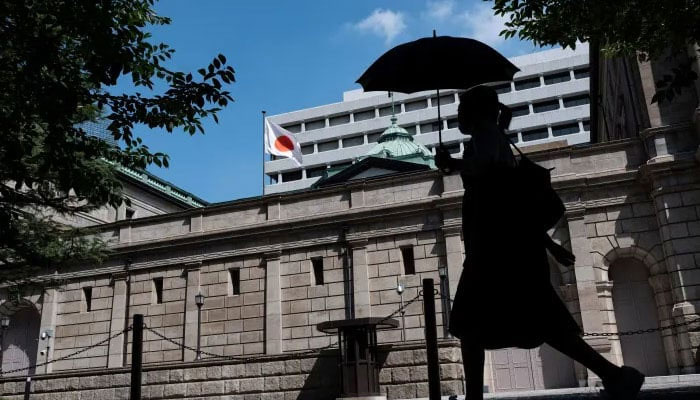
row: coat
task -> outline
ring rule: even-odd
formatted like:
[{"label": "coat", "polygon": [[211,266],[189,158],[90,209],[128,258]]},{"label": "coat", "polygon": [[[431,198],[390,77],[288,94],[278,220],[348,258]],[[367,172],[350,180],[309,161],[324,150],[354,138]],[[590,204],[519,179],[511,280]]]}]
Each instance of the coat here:
[{"label": "coat", "polygon": [[518,194],[527,189],[520,186],[511,161],[496,158],[476,159],[479,167],[475,169],[474,144],[470,143],[465,147],[462,177],[465,190],[462,209],[462,225],[466,256],[451,313],[449,329],[452,335],[487,349],[510,347],[534,348],[540,345],[554,335],[573,333],[580,334],[580,329],[551,284],[545,238],[546,233],[540,225],[529,220],[527,210],[518,208]]}]

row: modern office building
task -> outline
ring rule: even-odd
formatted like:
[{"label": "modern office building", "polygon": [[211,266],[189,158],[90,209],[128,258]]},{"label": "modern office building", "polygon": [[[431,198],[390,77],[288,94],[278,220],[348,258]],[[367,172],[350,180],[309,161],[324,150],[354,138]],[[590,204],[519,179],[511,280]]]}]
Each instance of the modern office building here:
[{"label": "modern office building", "polygon": [[[308,188],[320,178],[328,168],[349,165],[368,152],[376,143],[381,133],[389,126],[392,112],[396,114],[399,125],[415,135],[415,140],[432,150],[437,145],[439,123],[443,124],[443,143],[454,153],[461,153],[466,137],[458,131],[456,118],[459,94],[455,90],[441,91],[440,100],[442,121],[438,122],[436,91],[431,91],[409,94],[394,93],[394,103],[386,92],[364,92],[360,89],[344,92],[342,102],[270,116],[270,120],[294,133],[302,146],[303,163],[300,167],[289,159],[272,159],[265,162],[265,172],[268,176],[264,194],[283,192]],[[511,107],[514,116],[509,132],[514,141],[522,146],[556,142],[567,145],[589,142],[589,112],[588,45],[583,43],[574,50],[553,49],[511,58],[512,62],[520,68],[513,82],[495,86],[501,102]]]}]

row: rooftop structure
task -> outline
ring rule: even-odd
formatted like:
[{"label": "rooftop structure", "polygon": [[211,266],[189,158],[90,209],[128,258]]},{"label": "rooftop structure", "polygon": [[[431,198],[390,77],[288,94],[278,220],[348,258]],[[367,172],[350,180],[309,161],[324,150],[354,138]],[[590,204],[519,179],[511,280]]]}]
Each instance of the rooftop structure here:
[{"label": "rooftop structure", "polygon": [[[345,167],[357,161],[374,147],[390,122],[393,113],[392,100],[385,92],[364,92],[360,89],[344,92],[342,102],[270,116],[270,120],[295,133],[301,145],[304,158],[301,168],[289,159],[272,159],[265,162],[265,172],[268,177],[265,188],[265,194],[304,189],[310,187],[331,168]],[[574,50],[553,49],[511,58],[512,62],[520,68],[513,82],[495,86],[501,102],[511,107],[514,116],[509,132],[516,143],[522,146],[556,142],[566,146],[589,142],[589,112],[588,45],[583,43]],[[432,151],[438,142],[438,127],[442,123],[444,144],[455,154],[462,152],[464,141],[470,139],[457,130],[458,91],[448,90],[440,93],[442,121],[437,121],[437,98],[434,90],[409,94],[395,93],[395,113],[398,120],[397,124],[413,135],[415,142]]]}]

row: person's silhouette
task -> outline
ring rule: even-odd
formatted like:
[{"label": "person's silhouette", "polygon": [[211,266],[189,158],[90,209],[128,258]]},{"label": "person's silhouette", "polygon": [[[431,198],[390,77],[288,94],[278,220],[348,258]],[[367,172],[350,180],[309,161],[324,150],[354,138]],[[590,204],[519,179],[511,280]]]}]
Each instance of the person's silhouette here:
[{"label": "person's silhouette", "polygon": [[540,224],[526,223],[528,210],[518,209],[518,183],[512,174],[517,163],[504,132],[510,122],[510,110],[500,103],[494,90],[486,86],[478,86],[461,94],[458,112],[459,131],[473,137],[466,144],[462,160],[454,159],[444,147],[437,148],[436,164],[442,171],[461,171],[465,191],[462,212],[466,258],[454,301],[449,327],[452,334],[461,339],[468,400],[483,399],[484,350],[510,347],[533,348],[545,343],[586,366],[601,378],[606,392],[616,399],[635,399],[645,377],[632,367],[618,367],[599,354],[583,340],[581,330],[550,283],[547,251],[560,263],[570,266],[574,264],[575,255],[554,242]]}]

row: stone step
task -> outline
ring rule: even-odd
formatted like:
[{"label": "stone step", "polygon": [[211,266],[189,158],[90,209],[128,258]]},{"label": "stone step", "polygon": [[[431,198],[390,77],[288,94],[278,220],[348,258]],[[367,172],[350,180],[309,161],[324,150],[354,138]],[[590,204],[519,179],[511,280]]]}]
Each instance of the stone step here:
[{"label": "stone step", "polygon": [[[637,400],[700,400],[700,373],[691,375],[678,375],[647,378]],[[495,393],[484,393],[484,399],[497,400],[596,400],[609,398],[602,395],[599,387],[585,387],[581,388],[554,389],[531,391]],[[443,396],[441,400],[465,400],[465,396]],[[412,400],[429,400],[426,398]]]}]

